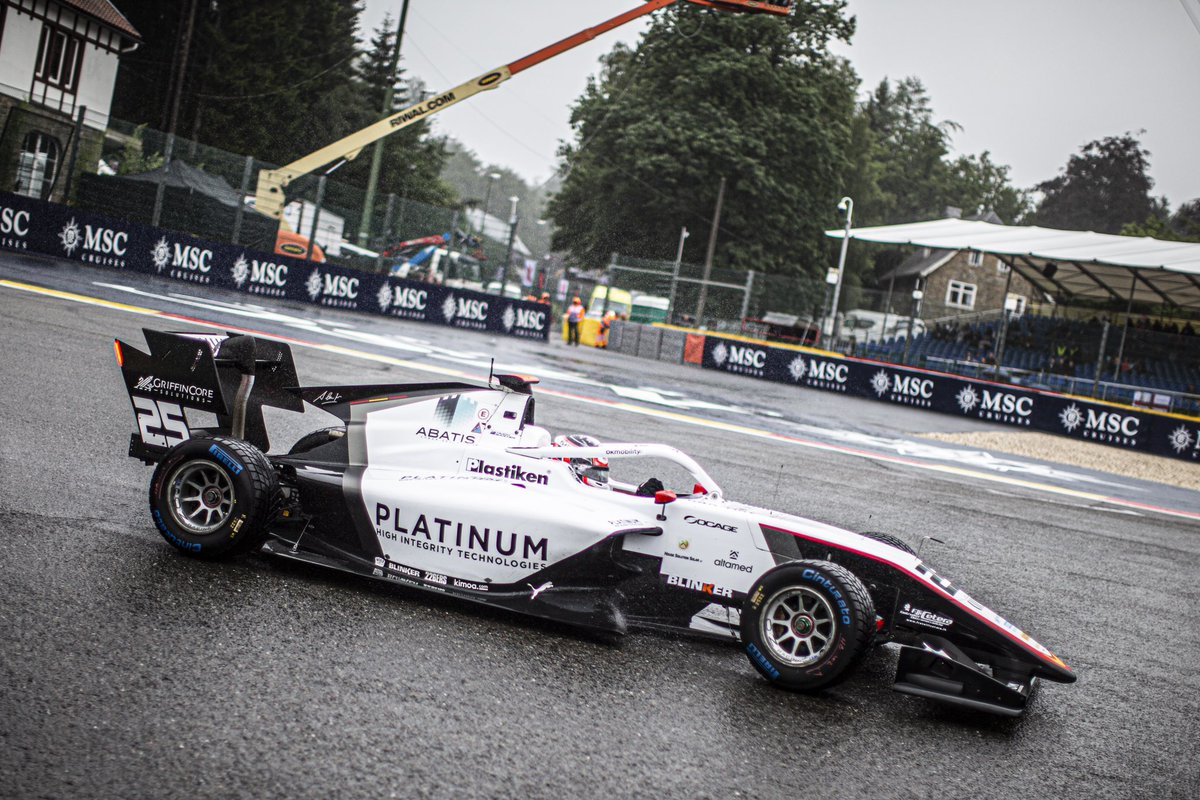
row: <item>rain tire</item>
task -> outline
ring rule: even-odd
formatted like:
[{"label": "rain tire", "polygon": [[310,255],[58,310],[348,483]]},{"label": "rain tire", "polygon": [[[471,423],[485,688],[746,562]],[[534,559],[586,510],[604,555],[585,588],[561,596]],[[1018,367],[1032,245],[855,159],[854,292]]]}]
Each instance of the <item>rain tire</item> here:
[{"label": "rain tire", "polygon": [[794,691],[815,691],[833,686],[848,677],[861,662],[874,636],[876,618],[873,600],[862,582],[845,567],[827,561],[807,560],[781,565],[766,573],[753,584],[746,598],[741,616],[741,640],[752,666],[775,685]]},{"label": "rain tire", "polygon": [[346,431],[345,426],[333,426],[308,433],[297,441],[288,452],[288,455],[297,455],[305,453],[344,436]]},{"label": "rain tire", "polygon": [[190,439],[172,448],[156,466],[149,488],[149,506],[156,526],[167,542],[190,557],[213,559],[250,552],[260,546],[279,509],[280,492],[277,474],[265,455],[248,442],[221,436],[201,435]]}]

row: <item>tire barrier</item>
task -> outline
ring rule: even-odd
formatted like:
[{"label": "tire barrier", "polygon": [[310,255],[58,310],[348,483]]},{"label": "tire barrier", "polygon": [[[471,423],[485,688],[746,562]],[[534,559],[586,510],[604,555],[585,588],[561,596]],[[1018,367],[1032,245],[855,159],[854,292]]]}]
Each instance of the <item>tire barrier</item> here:
[{"label": "tire barrier", "polygon": [[0,249],[46,255],[112,270],[152,275],[197,285],[211,286],[261,297],[279,298],[321,306],[525,338],[548,340],[551,320],[547,305],[504,298],[471,290],[398,279],[202,239],[180,233],[0,191]]}]

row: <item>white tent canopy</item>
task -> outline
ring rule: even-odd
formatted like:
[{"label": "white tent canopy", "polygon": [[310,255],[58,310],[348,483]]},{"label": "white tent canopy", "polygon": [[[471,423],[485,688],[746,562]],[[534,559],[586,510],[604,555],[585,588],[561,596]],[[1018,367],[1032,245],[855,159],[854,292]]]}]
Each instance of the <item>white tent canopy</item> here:
[{"label": "white tent canopy", "polygon": [[[1067,302],[1081,298],[1130,302],[1137,302],[1200,309],[1200,244],[1028,226],[1006,226],[986,222],[949,218],[916,223],[850,229],[850,238],[855,240],[947,250],[972,250],[997,255],[1041,291]],[[825,231],[828,237],[843,238],[843,230]]]}]

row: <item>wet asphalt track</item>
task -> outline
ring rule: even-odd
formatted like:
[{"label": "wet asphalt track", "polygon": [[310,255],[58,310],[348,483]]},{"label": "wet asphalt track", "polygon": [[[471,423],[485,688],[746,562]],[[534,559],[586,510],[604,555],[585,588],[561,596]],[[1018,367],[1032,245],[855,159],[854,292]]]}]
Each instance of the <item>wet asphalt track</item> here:
[{"label": "wet asphalt track", "polygon": [[[1196,628],[1200,574],[1200,524],[1160,515],[1127,513],[1053,494],[745,436],[550,396],[538,401],[539,422],[553,430],[585,430],[606,439],[665,441],[694,454],[734,498],[800,513],[850,528],[886,530],[911,539],[936,532],[947,544],[926,546],[926,559],[1061,655],[1081,676],[1076,685],[1045,684],[1026,719],[1013,721],[956,712],[890,691],[896,655],[884,648],[838,690],[810,697],[768,688],[735,648],[640,632],[613,646],[563,628],[366,581],[257,557],[224,564],[196,563],[173,554],[150,524],[144,499],[150,470],[124,456],[133,419],[111,352],[114,335],[140,344],[142,325],[178,330],[189,326],[0,288],[0,797],[964,797],[1195,797],[1200,794],[1200,629]],[[754,424],[856,427],[875,434],[974,427],[978,423],[796,389],[786,396],[752,381],[594,353],[393,322],[395,330],[453,349],[481,351],[626,381],[635,369],[657,388],[755,406]],[[429,373],[297,347],[300,378],[311,383],[429,380]],[[116,274],[0,255],[0,276],[101,295],[90,283]],[[280,417],[279,448],[328,418],[315,411]],[[1163,491],[1155,499],[1195,505],[1195,494]],[[562,391],[598,395],[599,390],[546,381]],[[351,325],[362,318],[326,311],[322,316]]]}]

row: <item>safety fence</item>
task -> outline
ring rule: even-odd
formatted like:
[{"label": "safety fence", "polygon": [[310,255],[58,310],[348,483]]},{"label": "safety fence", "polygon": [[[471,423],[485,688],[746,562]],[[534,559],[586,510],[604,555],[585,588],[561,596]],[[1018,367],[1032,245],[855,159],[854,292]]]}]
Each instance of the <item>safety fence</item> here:
[{"label": "safety fence", "polygon": [[172,231],[0,191],[0,249],[42,254],[118,271],[152,275],[196,285],[211,286],[261,297],[280,298],[325,307],[384,315],[404,319],[541,340],[548,339],[551,320],[547,305],[508,299],[469,290],[398,279],[207,240]]},{"label": "safety fence", "polygon": [[610,337],[609,349],[633,355],[678,363],[693,363],[703,368],[959,416],[1071,437],[1129,450],[1194,461],[1200,460],[1200,419],[1139,409],[1081,398],[866,359],[850,358],[807,348],[774,346],[758,341],[668,328],[617,322]]}]

